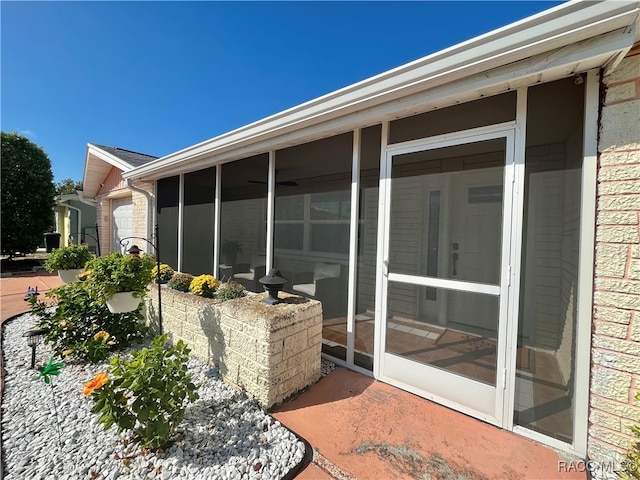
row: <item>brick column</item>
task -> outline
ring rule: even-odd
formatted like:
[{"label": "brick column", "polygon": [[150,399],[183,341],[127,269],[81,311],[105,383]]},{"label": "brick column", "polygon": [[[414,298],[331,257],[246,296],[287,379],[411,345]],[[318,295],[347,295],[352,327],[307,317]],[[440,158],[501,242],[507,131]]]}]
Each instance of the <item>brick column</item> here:
[{"label": "brick column", "polygon": [[593,335],[592,340],[592,359],[588,453],[591,460],[610,461],[624,451],[633,439],[629,427],[634,424],[640,424],[640,403],[633,397],[640,388],[640,200],[640,54],[626,57],[612,74],[603,79],[607,89],[600,121],[595,274]]}]

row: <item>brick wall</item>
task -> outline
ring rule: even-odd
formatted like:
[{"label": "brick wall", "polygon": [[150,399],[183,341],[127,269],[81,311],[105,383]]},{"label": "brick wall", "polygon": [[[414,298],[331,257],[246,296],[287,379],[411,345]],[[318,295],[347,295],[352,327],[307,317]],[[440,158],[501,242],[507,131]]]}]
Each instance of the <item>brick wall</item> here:
[{"label": "brick wall", "polygon": [[640,423],[640,403],[634,397],[636,391],[640,390],[640,236],[639,227],[640,205],[640,54],[626,57],[612,74],[604,78],[607,89],[600,121],[599,155],[593,333],[592,342],[592,365],[588,452],[591,459],[608,460],[625,450],[632,438],[629,426]]},{"label": "brick wall", "polygon": [[[147,233],[147,222],[148,210],[147,199],[142,193],[130,190],[124,181],[121,176],[122,172],[114,167],[109,174],[106,180],[105,186],[101,188],[96,197],[97,204],[96,215],[96,222],[99,227],[99,233],[101,248],[101,254],[106,256],[111,250],[111,199],[120,198],[131,196],[132,201],[133,229],[133,236],[146,237],[153,234],[152,230]],[[153,184],[146,182],[134,182],[134,185],[147,191],[153,194]],[[151,253],[151,248],[143,242],[140,242],[140,247]]]},{"label": "brick wall", "polygon": [[[286,303],[270,306],[259,302],[266,294],[250,295],[246,297],[221,303],[190,294],[162,287],[162,307],[163,331],[170,334],[173,341],[181,339],[189,345],[194,356],[217,366],[225,381],[241,389],[266,409],[278,404],[320,378],[322,331],[322,311],[320,302],[302,299],[283,293],[279,295],[289,299]],[[153,284],[151,292],[146,296],[147,316],[152,326],[157,323],[157,286]]]}]

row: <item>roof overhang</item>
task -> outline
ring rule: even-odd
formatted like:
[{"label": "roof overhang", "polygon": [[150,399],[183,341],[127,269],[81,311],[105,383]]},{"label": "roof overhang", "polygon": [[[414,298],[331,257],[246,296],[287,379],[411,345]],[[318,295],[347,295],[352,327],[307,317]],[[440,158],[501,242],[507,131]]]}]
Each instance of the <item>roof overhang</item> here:
[{"label": "roof overhang", "polygon": [[113,167],[117,168],[124,172],[131,170],[133,166],[117,157],[93,144],[88,143],[85,161],[85,166],[83,178],[83,190],[85,198],[94,198],[99,190],[103,182]]},{"label": "roof overhang", "polygon": [[639,39],[636,27],[640,5],[638,1],[608,1],[598,2],[576,0],[561,5],[489,33],[449,48],[224,134],[166,156],[124,173],[123,178],[152,180],[320,138],[326,137],[353,129],[478,98],[603,67],[613,68]]}]

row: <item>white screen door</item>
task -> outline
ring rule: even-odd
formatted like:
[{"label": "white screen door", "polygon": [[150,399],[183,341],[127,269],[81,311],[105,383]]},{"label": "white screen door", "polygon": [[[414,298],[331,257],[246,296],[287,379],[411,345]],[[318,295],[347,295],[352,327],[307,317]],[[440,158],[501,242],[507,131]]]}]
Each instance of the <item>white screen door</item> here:
[{"label": "white screen door", "polygon": [[482,133],[467,132],[447,139],[428,140],[389,147],[382,179],[385,198],[385,238],[383,248],[384,265],[382,277],[382,320],[379,350],[380,376],[384,380],[497,425],[502,423],[508,281],[513,159],[513,129]]}]

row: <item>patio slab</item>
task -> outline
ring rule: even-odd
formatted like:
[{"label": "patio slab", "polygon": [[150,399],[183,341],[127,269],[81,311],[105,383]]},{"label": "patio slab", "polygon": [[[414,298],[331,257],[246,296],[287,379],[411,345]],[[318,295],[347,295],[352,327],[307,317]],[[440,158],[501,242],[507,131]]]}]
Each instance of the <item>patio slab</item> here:
[{"label": "patio slab", "polygon": [[[578,472],[559,472],[558,461],[577,460],[560,456],[556,451],[533,441],[490,425],[345,368],[338,368],[333,372],[296,398],[276,408],[272,415],[310,443],[316,452],[314,462],[297,478],[378,479],[413,479],[417,478],[486,480],[587,479],[586,474]],[[332,472],[328,478],[317,474],[323,468]]]}]

